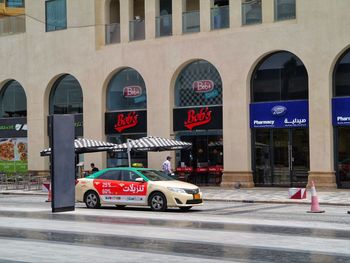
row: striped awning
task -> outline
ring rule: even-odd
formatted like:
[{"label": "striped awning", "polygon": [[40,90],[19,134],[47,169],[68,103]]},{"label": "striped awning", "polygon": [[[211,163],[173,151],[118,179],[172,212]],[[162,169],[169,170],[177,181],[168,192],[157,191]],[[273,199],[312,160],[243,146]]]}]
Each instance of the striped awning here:
[{"label": "striped awning", "polygon": [[[117,145],[115,144],[102,141],[93,140],[89,139],[80,138],[74,140],[75,153],[79,154],[82,153],[105,151],[109,150],[113,147]],[[49,156],[51,153],[51,148],[47,148],[49,149],[45,149],[39,153],[42,156]]]},{"label": "striped awning", "polygon": [[149,136],[134,140],[129,140],[129,142],[121,144],[119,144],[111,149],[115,152],[123,152],[127,151],[129,144],[130,149],[134,151],[160,151],[175,150],[188,149],[192,147],[192,143],[186,142],[170,139],[158,137]]}]

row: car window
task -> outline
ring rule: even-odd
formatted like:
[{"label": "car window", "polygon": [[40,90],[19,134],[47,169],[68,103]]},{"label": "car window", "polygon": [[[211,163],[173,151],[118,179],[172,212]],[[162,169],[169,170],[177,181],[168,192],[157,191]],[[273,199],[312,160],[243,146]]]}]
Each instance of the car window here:
[{"label": "car window", "polygon": [[121,175],[120,171],[116,170],[110,170],[112,171],[107,171],[99,176],[98,179],[113,180],[121,180],[120,175]]},{"label": "car window", "polygon": [[154,181],[167,181],[176,180],[171,177],[168,176],[164,173],[160,171],[154,170],[137,170],[141,173],[149,179],[149,180]]},{"label": "car window", "polygon": [[135,173],[131,171],[123,170],[125,171],[121,171],[121,180],[124,181],[135,181],[135,179],[141,177]]}]

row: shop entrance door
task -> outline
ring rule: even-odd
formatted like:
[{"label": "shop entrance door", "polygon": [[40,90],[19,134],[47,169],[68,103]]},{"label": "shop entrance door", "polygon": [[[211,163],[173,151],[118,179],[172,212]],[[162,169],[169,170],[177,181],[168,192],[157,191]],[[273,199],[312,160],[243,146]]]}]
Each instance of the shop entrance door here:
[{"label": "shop entrance door", "polygon": [[350,127],[340,127],[335,129],[335,141],[336,139],[335,148],[335,169],[337,173],[337,183],[339,188],[350,188]]},{"label": "shop entrance door", "polygon": [[309,167],[309,148],[308,129],[255,129],[253,132],[253,159],[254,181],[257,186],[304,186],[307,184],[307,180]]}]

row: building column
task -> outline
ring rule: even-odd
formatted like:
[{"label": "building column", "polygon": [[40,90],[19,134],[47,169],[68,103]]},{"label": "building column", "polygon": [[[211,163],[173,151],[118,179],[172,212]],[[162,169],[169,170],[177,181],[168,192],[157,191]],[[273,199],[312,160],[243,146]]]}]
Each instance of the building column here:
[{"label": "building column", "polygon": [[239,27],[241,26],[242,22],[242,4],[241,0],[230,0],[229,4],[230,22],[230,28]]},{"label": "building column", "polygon": [[104,0],[101,4],[101,2],[95,2],[95,21],[96,25],[95,36],[95,41],[96,49],[99,49],[102,48],[100,47],[105,45],[105,37],[106,39],[105,33],[106,15],[107,10],[106,9],[106,4]]},{"label": "building column", "polygon": [[[224,157],[224,169],[221,186],[224,187],[242,187],[247,188],[254,187],[253,178],[251,168],[251,134],[249,124],[249,104],[250,100],[249,91],[249,87],[246,79],[247,73],[242,71],[233,73],[227,68],[227,72],[221,71],[220,73],[224,83],[223,90],[223,135]],[[236,100],[238,96],[240,99]]]},{"label": "building column", "polygon": [[211,29],[211,7],[213,7],[213,0],[200,0],[200,31],[203,32],[209,32]]},{"label": "building column", "polygon": [[337,187],[334,169],[333,146],[333,136],[331,100],[332,80],[329,73],[328,65],[316,59],[311,66],[308,67],[309,85],[309,131],[310,153],[310,168],[308,180],[309,187],[312,180],[315,182],[317,188],[324,188],[328,189]]},{"label": "building column", "polygon": [[[159,0],[145,0],[145,38],[148,39],[154,39],[155,37],[155,19],[157,15],[157,11],[159,10]],[[158,14],[159,16],[159,11]],[[157,7],[158,5],[158,9]]]},{"label": "building column", "polygon": [[173,35],[182,35],[182,21],[183,23],[182,17],[184,10],[185,12],[186,6],[186,0],[172,0],[172,19]]},{"label": "building column", "polygon": [[262,3],[262,23],[270,23],[274,22],[274,0],[263,0]]},{"label": "building column", "polygon": [[[96,140],[106,141],[105,132],[104,133],[105,124],[105,120],[104,115],[106,107],[105,103],[106,101],[106,95],[104,91],[106,89],[99,89],[99,92],[87,92],[83,93],[83,130],[84,138]],[[103,83],[104,79],[101,79],[95,76],[106,76],[103,74],[95,71],[93,72],[86,72],[86,75],[80,77],[80,84],[83,90],[92,91],[96,87],[103,87]],[[90,163],[93,163],[100,169],[106,168],[106,152],[99,152],[93,153],[84,154],[84,170],[90,170]]]},{"label": "building column", "polygon": [[[33,172],[38,175],[45,175],[45,176],[50,174],[49,167],[49,157],[41,157],[40,154],[41,151],[49,147],[49,142],[47,122],[48,110],[48,101],[49,91],[46,92],[47,96],[34,96],[41,91],[34,92],[33,90],[26,92],[27,96],[27,124],[28,130],[27,134],[28,142],[28,172]],[[36,88],[41,86],[42,94],[45,94],[45,87],[42,87],[43,84],[39,79],[38,82],[29,83],[25,84],[25,87],[34,87]],[[43,103],[43,97],[45,98]]]},{"label": "building column", "polygon": [[121,1],[120,2],[120,11],[121,9],[120,16],[120,22],[121,38],[121,42],[124,43],[129,42],[130,27],[129,24],[133,17],[133,1],[131,0],[123,0]]}]

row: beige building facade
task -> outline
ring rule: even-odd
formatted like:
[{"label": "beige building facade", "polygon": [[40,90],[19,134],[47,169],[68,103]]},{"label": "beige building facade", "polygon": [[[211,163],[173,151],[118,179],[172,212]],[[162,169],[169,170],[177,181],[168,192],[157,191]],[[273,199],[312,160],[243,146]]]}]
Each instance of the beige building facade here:
[{"label": "beige building facade", "polygon": [[[134,7],[139,1],[123,0],[118,1],[119,15],[111,16],[111,0],[81,0],[67,1],[67,29],[45,32],[45,0],[26,0],[26,33],[0,36],[0,88],[4,88],[9,80],[16,80],[24,89],[27,101],[28,171],[45,174],[49,169],[49,160],[40,156],[40,151],[48,147],[47,120],[49,113],[50,93],[56,80],[66,73],[72,76],[80,83],[83,96],[84,137],[101,140],[107,140],[105,117],[108,86],[115,74],[128,67],[137,71],[144,80],[147,96],[147,134],[162,137],[175,137],[173,122],[175,103],[175,86],[180,73],[193,62],[201,60],[208,62],[219,72],[222,84],[222,103],[223,173],[221,186],[230,187],[240,185],[244,187],[254,187],[254,160],[249,110],[252,78],[256,69],[265,58],[276,52],[286,51],[291,53],[301,60],[307,72],[308,82],[308,134],[309,138],[308,171],[308,182],[314,179],[319,187],[337,188],[334,154],[334,129],[332,122],[333,77],[337,63],[350,47],[350,2],[346,0],[296,0],[295,18],[276,22],[274,0],[261,0],[262,23],[242,25],[242,0],[229,0],[229,28],[212,30],[211,13],[215,2],[210,0],[196,0],[199,10],[200,31],[183,34],[183,13],[188,8],[195,10],[196,3],[188,4],[183,0],[172,0],[172,33],[168,36],[157,38],[156,19],[159,15],[159,0],[142,0],[144,11]],[[130,23],[136,14],[132,11],[136,9],[145,25],[145,40],[130,41]],[[112,17],[120,26],[120,43],[106,43],[106,24],[110,24]],[[85,169],[89,169],[88,164],[93,161],[100,168],[107,166],[107,153],[95,153],[84,155]],[[168,153],[176,157],[175,152],[148,153],[148,167],[160,168]]]}]

